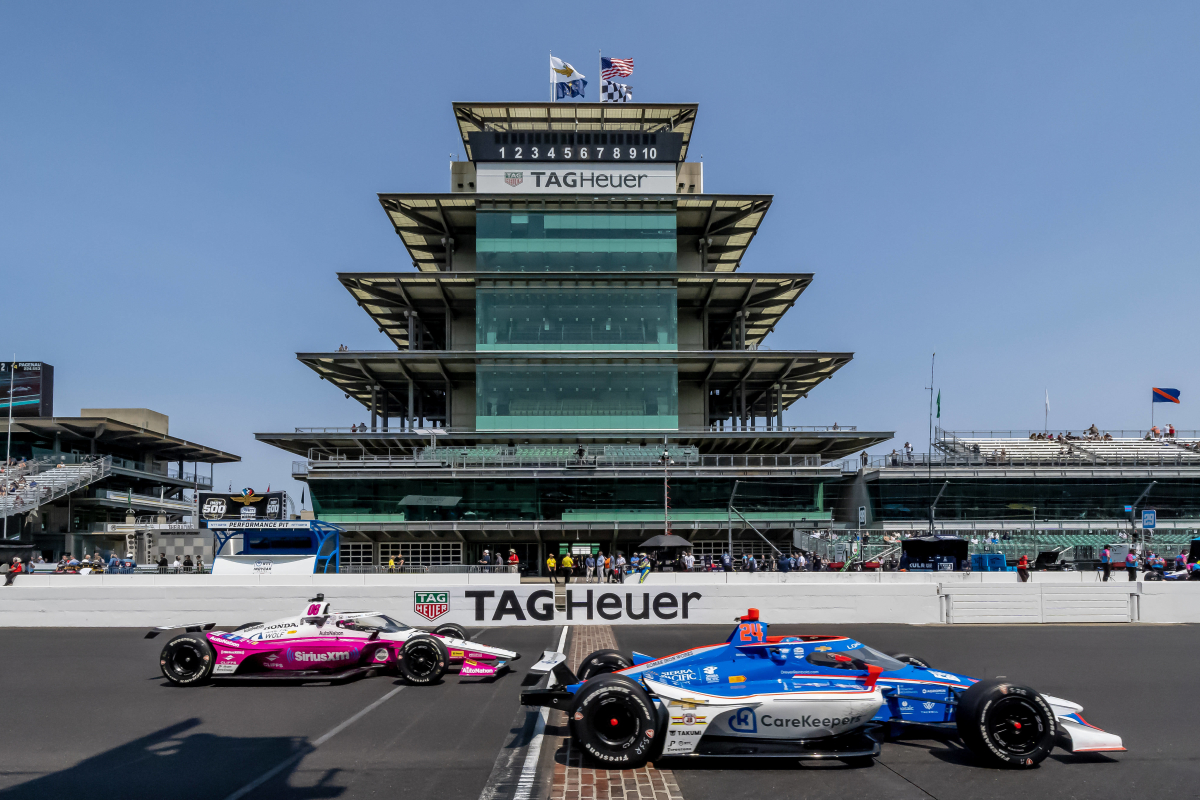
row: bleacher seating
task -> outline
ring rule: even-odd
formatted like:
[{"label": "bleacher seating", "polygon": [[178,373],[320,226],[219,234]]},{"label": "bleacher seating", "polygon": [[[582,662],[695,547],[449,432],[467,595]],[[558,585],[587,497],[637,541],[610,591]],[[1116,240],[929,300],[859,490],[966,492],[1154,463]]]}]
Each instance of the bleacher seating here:
[{"label": "bleacher seating", "polygon": [[947,453],[989,465],[1059,465],[1082,464],[1108,466],[1135,465],[1200,465],[1200,451],[1194,446],[1194,440],[1179,440],[1127,438],[1074,438],[1065,440],[1010,438],[948,438],[939,440],[940,447]]},{"label": "bleacher seating", "polygon": [[3,478],[9,493],[0,497],[0,517],[8,516],[26,512],[106,476],[111,470],[111,458],[96,458],[77,464],[50,465],[48,461],[40,471],[25,475],[25,487],[14,487],[10,477]]},{"label": "bleacher seating", "polygon": [[1019,464],[1024,463],[1049,464],[1091,463],[1091,455],[1080,451],[1074,446],[1077,442],[1039,439],[1002,438],[944,439],[954,454],[976,458],[987,464]]}]

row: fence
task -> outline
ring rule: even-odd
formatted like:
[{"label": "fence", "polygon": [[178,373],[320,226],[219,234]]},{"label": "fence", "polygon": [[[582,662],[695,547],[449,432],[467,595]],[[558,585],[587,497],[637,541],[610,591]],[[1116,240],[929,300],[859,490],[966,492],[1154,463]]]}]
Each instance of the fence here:
[{"label": "fence", "polygon": [[[357,448],[353,450],[328,452],[310,451],[308,461],[293,461],[292,475],[306,475],[313,469],[451,468],[455,469],[530,468],[648,468],[663,467],[660,448],[654,458],[617,452],[607,454],[587,452],[581,460],[575,448],[562,448],[565,452],[561,454],[548,453],[508,452],[482,453],[440,448],[435,453],[429,448],[420,450],[416,457],[400,452],[372,456]],[[702,455],[679,448],[679,458],[672,454],[671,468],[810,468],[823,466],[820,455]],[[498,451],[519,450],[521,448],[493,448]]]},{"label": "fence", "polygon": [[393,567],[382,565],[358,564],[347,565],[343,564],[338,571],[342,574],[518,574],[520,570],[519,566],[506,564],[498,566],[470,565],[404,565]]}]

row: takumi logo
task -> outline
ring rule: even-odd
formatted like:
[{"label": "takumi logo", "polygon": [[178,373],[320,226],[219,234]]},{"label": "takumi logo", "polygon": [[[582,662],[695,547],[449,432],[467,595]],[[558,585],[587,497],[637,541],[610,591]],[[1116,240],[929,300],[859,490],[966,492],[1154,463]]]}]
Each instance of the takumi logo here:
[{"label": "takumi logo", "polygon": [[518,171],[514,172],[506,171],[504,174],[504,180],[507,185],[514,187],[520,185],[523,181],[523,172]]},{"label": "takumi logo", "polygon": [[414,592],[414,609],[417,614],[431,621],[449,612],[449,592]]}]

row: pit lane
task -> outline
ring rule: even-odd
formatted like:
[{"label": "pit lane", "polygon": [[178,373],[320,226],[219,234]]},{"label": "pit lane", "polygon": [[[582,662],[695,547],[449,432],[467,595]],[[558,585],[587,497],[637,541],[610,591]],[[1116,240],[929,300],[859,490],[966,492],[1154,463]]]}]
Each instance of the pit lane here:
[{"label": "pit lane", "polygon": [[[181,798],[226,798],[294,758],[245,797],[330,798],[390,797],[479,798],[523,715],[518,699],[520,678],[561,627],[470,629],[480,640],[523,653],[514,673],[494,681],[448,678],[439,686],[404,688],[311,751],[313,743],[404,684],[387,675],[338,685],[251,684],[177,689],[165,684],[155,665],[162,640],[143,640],[144,629],[0,629],[0,677],[6,690],[0,738],[0,798],[171,796]],[[913,653],[947,669],[981,677],[1003,675],[1084,705],[1084,717],[1123,736],[1129,751],[1111,756],[1055,753],[1036,771],[1006,772],[980,768],[956,743],[917,739],[885,744],[877,765],[867,768],[771,761],[667,760],[687,800],[774,796],[817,798],[869,793],[888,798],[1126,798],[1160,792],[1191,797],[1200,781],[1200,721],[1191,709],[1194,664],[1200,663],[1200,626],[1083,625],[1069,626],[775,626],[771,634],[835,632],[856,637],[882,650]],[[729,626],[655,626],[615,628],[619,647],[658,656],[725,639]],[[545,783],[532,796],[545,797]]]}]

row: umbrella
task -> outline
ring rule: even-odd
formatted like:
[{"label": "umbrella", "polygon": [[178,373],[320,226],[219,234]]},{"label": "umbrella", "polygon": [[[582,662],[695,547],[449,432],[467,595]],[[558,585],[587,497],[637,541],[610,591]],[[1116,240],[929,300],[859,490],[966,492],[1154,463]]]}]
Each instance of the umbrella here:
[{"label": "umbrella", "polygon": [[667,548],[674,547],[692,547],[691,543],[682,537],[674,535],[656,535],[641,544],[640,547],[663,547]]}]

